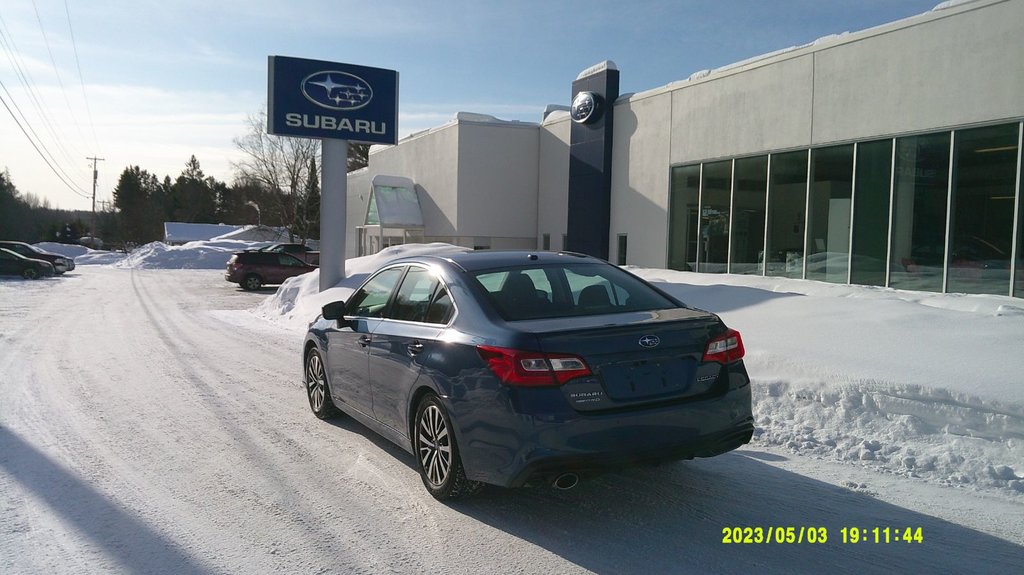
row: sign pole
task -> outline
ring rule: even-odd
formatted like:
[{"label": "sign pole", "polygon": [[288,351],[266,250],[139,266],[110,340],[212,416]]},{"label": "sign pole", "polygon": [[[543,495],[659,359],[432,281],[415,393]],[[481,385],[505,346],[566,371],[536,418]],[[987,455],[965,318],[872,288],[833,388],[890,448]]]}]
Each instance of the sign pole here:
[{"label": "sign pole", "polygon": [[267,133],[279,136],[321,139],[321,191],[320,230],[321,252],[319,274],[319,289],[322,293],[344,279],[347,233],[347,174],[349,142],[393,145],[397,143],[398,101],[398,71],[342,63],[278,56],[268,56],[268,100]]},{"label": "sign pole", "polygon": [[321,149],[322,153],[321,166],[322,175],[321,188],[321,208],[320,231],[321,252],[319,272],[319,291],[322,292],[332,287],[346,277],[345,266],[347,223],[347,162],[348,140],[323,139]]}]

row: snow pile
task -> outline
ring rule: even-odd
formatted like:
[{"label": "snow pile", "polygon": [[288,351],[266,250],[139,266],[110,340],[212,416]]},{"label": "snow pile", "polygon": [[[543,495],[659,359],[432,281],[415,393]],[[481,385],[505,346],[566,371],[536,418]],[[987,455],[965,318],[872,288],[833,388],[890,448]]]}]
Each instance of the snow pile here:
[{"label": "snow pile", "polygon": [[126,254],[118,252],[114,252],[102,250],[94,250],[81,245],[65,244],[49,242],[36,243],[35,246],[46,251],[59,254],[73,259],[76,266],[87,265],[108,265],[113,264],[125,258]]},{"label": "snow pile", "polygon": [[779,447],[804,455],[854,463],[887,473],[922,478],[941,484],[995,488],[1014,495],[1024,495],[1024,356],[1019,352],[1024,330],[1023,300],[1002,296],[929,293],[753,276],[729,276],[633,268],[629,269],[692,305],[713,311],[742,333],[747,353],[745,362],[752,379],[757,430],[755,444]]},{"label": "snow pile", "polygon": [[126,257],[116,263],[114,267],[144,269],[223,269],[233,253],[253,247],[253,243],[234,240],[222,240],[220,241],[201,241],[189,242],[180,246],[170,246],[161,242],[152,242],[135,249]]}]

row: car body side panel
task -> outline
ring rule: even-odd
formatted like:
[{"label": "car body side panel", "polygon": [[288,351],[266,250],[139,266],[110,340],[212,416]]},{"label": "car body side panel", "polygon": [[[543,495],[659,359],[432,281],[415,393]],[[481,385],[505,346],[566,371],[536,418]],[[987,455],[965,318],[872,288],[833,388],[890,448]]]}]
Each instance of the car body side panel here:
[{"label": "car body side panel", "polygon": [[374,329],[369,346],[369,380],[374,393],[373,412],[377,419],[403,435],[407,434],[407,415],[409,411],[409,401],[420,373],[422,362],[437,353],[437,338],[443,331],[441,326],[383,319]]},{"label": "car body side panel", "polygon": [[332,326],[325,330],[327,343],[326,357],[327,369],[332,397],[338,406],[347,405],[371,417],[373,412],[373,394],[368,380],[369,368],[368,342],[372,332],[381,321],[380,319],[353,319],[349,326],[338,328],[335,321],[331,321]]}]

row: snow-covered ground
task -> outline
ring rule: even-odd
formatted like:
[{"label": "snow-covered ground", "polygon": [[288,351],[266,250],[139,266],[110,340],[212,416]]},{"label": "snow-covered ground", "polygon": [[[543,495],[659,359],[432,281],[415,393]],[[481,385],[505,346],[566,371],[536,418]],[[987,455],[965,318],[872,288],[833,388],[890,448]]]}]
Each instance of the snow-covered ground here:
[{"label": "snow-covered ground", "polygon": [[[583,483],[572,491],[492,489],[451,507],[435,503],[421,487],[411,458],[354,423],[325,424],[311,417],[299,384],[301,336],[323,303],[347,297],[365,275],[392,257],[462,249],[442,244],[403,246],[346,262],[347,279],[319,294],[317,272],[290,280],[275,291],[247,293],[224,281],[221,269],[236,245],[214,242],[174,247],[151,243],[126,256],[46,243],[40,247],[76,257],[76,271],[39,282],[0,279],[0,572],[524,572],[999,572],[1018,572],[1024,552],[1024,300],[995,296],[946,295],[779,279],[628,268],[694,306],[714,311],[744,335],[758,431],[751,445],[715,458],[616,473]],[[723,545],[723,528],[769,526],[827,526],[827,545]],[[842,544],[841,528],[924,527],[922,544]]]},{"label": "snow-covered ground", "polygon": [[[748,369],[755,384],[756,443],[781,447],[804,456],[849,462],[879,471],[942,484],[992,490],[1011,497],[1024,494],[1024,300],[1003,296],[928,293],[754,276],[703,274],[626,266],[631,271],[694,306],[715,312],[744,335]],[[446,244],[416,244],[389,248],[377,254],[346,261],[346,280],[320,294],[318,271],[289,280],[250,312],[291,332],[302,333],[323,304],[346,298],[374,270],[396,257],[467,250]],[[113,262],[115,267],[153,269],[222,269],[230,253],[255,245],[230,239],[170,246],[154,241]],[[80,264],[111,262],[92,250],[81,255],[64,251]],[[61,251],[61,244],[39,244],[44,250]]]}]

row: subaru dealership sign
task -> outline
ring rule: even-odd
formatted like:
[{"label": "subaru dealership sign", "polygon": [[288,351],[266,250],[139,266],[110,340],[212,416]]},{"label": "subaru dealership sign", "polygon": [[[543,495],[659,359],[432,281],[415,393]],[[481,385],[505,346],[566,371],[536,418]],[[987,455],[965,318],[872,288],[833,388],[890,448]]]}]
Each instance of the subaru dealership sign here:
[{"label": "subaru dealership sign", "polygon": [[374,144],[397,144],[398,75],[396,71],[355,65],[270,55],[269,60],[268,105],[268,134],[324,139],[335,139]]}]

